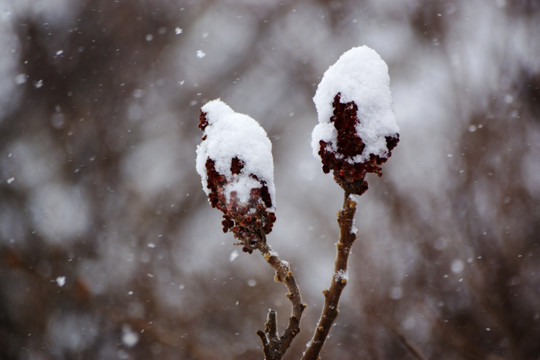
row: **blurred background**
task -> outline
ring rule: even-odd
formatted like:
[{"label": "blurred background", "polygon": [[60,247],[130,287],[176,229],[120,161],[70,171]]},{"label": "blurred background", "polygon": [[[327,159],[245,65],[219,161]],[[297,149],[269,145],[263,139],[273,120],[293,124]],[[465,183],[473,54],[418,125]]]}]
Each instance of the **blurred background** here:
[{"label": "blurred background", "polygon": [[323,302],[321,291],[330,284],[338,232],[336,214],[342,204],[342,192],[312,155],[310,136],[317,119],[312,97],[324,71],[352,46],[369,45],[388,63],[395,110],[401,130],[401,140],[379,178],[370,178],[370,190],[359,199],[356,226],[360,232],[350,261],[349,282],[342,297],[341,313],[323,352],[324,359],[416,359],[409,347],[432,359],[540,359],[540,2],[535,0],[277,1],[264,0],[0,0],[0,359],[263,359],[256,330],[262,329],[268,308],[277,309],[282,327],[291,313],[284,285],[272,281],[273,271],[259,254],[243,254],[230,234],[221,233],[220,213],[208,204],[195,169],[195,149],[202,134],[197,127],[200,108],[206,101],[220,97],[239,112],[249,114],[263,125],[273,142],[277,196],[277,220],[268,242],[293,266],[307,307],[301,331],[285,359],[298,359],[312,333]]}]

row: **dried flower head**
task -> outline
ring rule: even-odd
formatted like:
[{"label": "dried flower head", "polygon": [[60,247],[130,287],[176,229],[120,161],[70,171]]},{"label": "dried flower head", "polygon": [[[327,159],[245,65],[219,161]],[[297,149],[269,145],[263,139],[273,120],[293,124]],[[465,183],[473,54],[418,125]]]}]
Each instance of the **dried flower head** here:
[{"label": "dried flower head", "polygon": [[201,144],[197,148],[197,170],[201,176],[203,188],[207,195],[211,206],[223,211],[223,232],[231,231],[238,240],[244,251],[250,252],[257,247],[258,241],[263,241],[265,234],[269,234],[275,221],[274,204],[273,161],[271,151],[271,143],[262,127],[252,117],[234,112],[231,108],[220,100],[214,100],[201,107],[199,127],[204,133]]},{"label": "dried flower head", "polygon": [[386,161],[399,141],[398,128],[392,108],[387,65],[375,51],[365,46],[351,49],[342,55],[337,62],[326,71],[313,98],[317,108],[319,123],[312,133],[312,147],[315,155],[321,158],[324,173],[332,171],[336,182],[348,193],[361,195],[369,188],[365,178],[367,173],[374,173],[381,176],[382,172],[380,165]]}]

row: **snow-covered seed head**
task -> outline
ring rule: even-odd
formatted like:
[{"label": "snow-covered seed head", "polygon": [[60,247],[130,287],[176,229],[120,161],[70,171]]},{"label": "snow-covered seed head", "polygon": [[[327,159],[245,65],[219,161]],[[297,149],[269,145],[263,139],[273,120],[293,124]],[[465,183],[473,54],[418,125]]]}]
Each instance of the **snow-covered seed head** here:
[{"label": "snow-covered seed head", "polygon": [[199,128],[204,132],[201,143],[197,148],[197,170],[201,177],[203,188],[207,195],[211,206],[223,211],[223,232],[231,231],[243,247],[243,251],[252,252],[257,246],[258,242],[264,240],[264,235],[270,233],[276,219],[274,204],[275,190],[273,178],[273,160],[271,151],[272,147],[264,129],[251,117],[235,112],[221,100],[217,99],[209,102],[201,108]]},{"label": "snow-covered seed head", "polygon": [[375,51],[366,46],[362,46],[351,49],[343,54],[336,63],[325,72],[313,99],[317,108],[319,124],[314,128],[312,135],[312,146],[314,155],[320,157],[325,174],[332,171],[336,182],[348,193],[362,195],[369,187],[365,178],[367,173],[374,173],[381,177],[382,173],[380,165],[390,157],[391,151],[399,141],[398,127],[392,107],[392,101],[389,85],[390,81],[386,64]]}]

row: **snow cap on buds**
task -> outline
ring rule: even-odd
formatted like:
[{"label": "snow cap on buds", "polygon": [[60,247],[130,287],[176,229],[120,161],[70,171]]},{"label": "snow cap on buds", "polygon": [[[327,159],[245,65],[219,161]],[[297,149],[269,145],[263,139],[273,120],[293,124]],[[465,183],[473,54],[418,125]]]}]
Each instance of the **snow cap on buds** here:
[{"label": "snow cap on buds", "polygon": [[368,187],[365,175],[370,172],[382,176],[380,165],[390,157],[391,151],[399,141],[398,127],[392,107],[392,100],[389,86],[390,82],[387,65],[374,50],[366,46],[354,47],[340,56],[337,62],[325,72],[313,99],[317,110],[319,123],[314,129],[312,135],[312,147],[314,155],[322,160],[324,173],[332,171],[336,182],[348,193],[362,195]]},{"label": "snow cap on buds", "polygon": [[201,175],[203,189],[208,196],[210,204],[223,212],[223,232],[231,231],[243,246],[243,250],[251,253],[257,246],[257,242],[264,240],[264,235],[270,233],[275,220],[274,207],[275,190],[273,176],[273,168],[272,145],[264,129],[252,118],[246,115],[237,113],[221,100],[217,99],[209,102],[201,108],[199,128],[204,132],[201,143],[197,148],[197,172]]}]

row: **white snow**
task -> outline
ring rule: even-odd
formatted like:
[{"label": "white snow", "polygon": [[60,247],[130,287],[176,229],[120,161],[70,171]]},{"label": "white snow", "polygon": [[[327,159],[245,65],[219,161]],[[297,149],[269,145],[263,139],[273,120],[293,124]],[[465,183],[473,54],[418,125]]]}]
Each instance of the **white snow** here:
[{"label": "white snow", "polygon": [[175,30],[175,34],[178,35],[182,34],[183,30],[182,28],[178,27],[176,27]]},{"label": "white snow", "polygon": [[64,276],[58,276],[55,281],[56,281],[56,282],[59,287],[63,287],[64,286],[66,281],[66,277]]},{"label": "white snow", "polygon": [[[260,180],[266,182],[273,205],[275,205],[275,191],[273,171],[272,145],[264,129],[252,118],[247,115],[236,112],[219,99],[206,103],[201,109],[205,113],[208,124],[204,131],[206,138],[197,148],[197,155],[196,168],[201,177],[203,188],[207,195],[211,192],[207,187],[207,177],[205,165],[208,158],[212,159],[215,163],[215,170],[226,177],[227,183],[225,191],[228,197],[231,191],[236,191],[239,201],[244,203],[249,200],[251,188],[260,188],[261,184],[248,175],[253,174]],[[244,166],[240,174],[232,174],[231,167],[231,160],[236,157],[242,161]]]},{"label": "white snow", "polygon": [[197,50],[196,53],[197,58],[201,59],[205,57],[206,55],[206,53],[205,52],[201,50]]},{"label": "white snow", "polygon": [[19,85],[26,83],[27,79],[27,75],[24,73],[19,73],[15,78],[15,82],[18,86]]},{"label": "white snow", "polygon": [[233,250],[230,254],[229,261],[232,262],[237,258],[238,258],[239,254],[237,250]]},{"label": "white snow", "polygon": [[456,259],[452,261],[451,265],[451,269],[454,274],[458,274],[462,272],[464,269],[464,262],[460,259]]},{"label": "white snow", "polygon": [[129,325],[123,325],[122,328],[122,342],[126,347],[130,348],[134,346],[138,343],[139,339],[139,337],[138,333],[133,330]]},{"label": "white snow", "polygon": [[334,278],[335,282],[339,283],[343,281],[348,281],[348,275],[347,271],[343,270],[339,270],[339,271],[335,273]]},{"label": "white snow", "polygon": [[390,81],[387,65],[374,50],[366,46],[362,46],[353,48],[342,54],[338,61],[325,72],[313,99],[317,110],[319,123],[312,132],[312,146],[314,155],[318,157],[320,139],[336,146],[337,140],[337,133],[330,119],[334,113],[332,104],[336,95],[341,93],[341,103],[346,103],[354,101],[358,108],[358,118],[360,123],[356,127],[356,131],[366,146],[361,156],[350,160],[358,162],[368,159],[370,154],[378,155],[382,157],[387,155],[387,149],[385,137],[397,134],[399,130],[392,107],[392,99],[389,85]]}]

